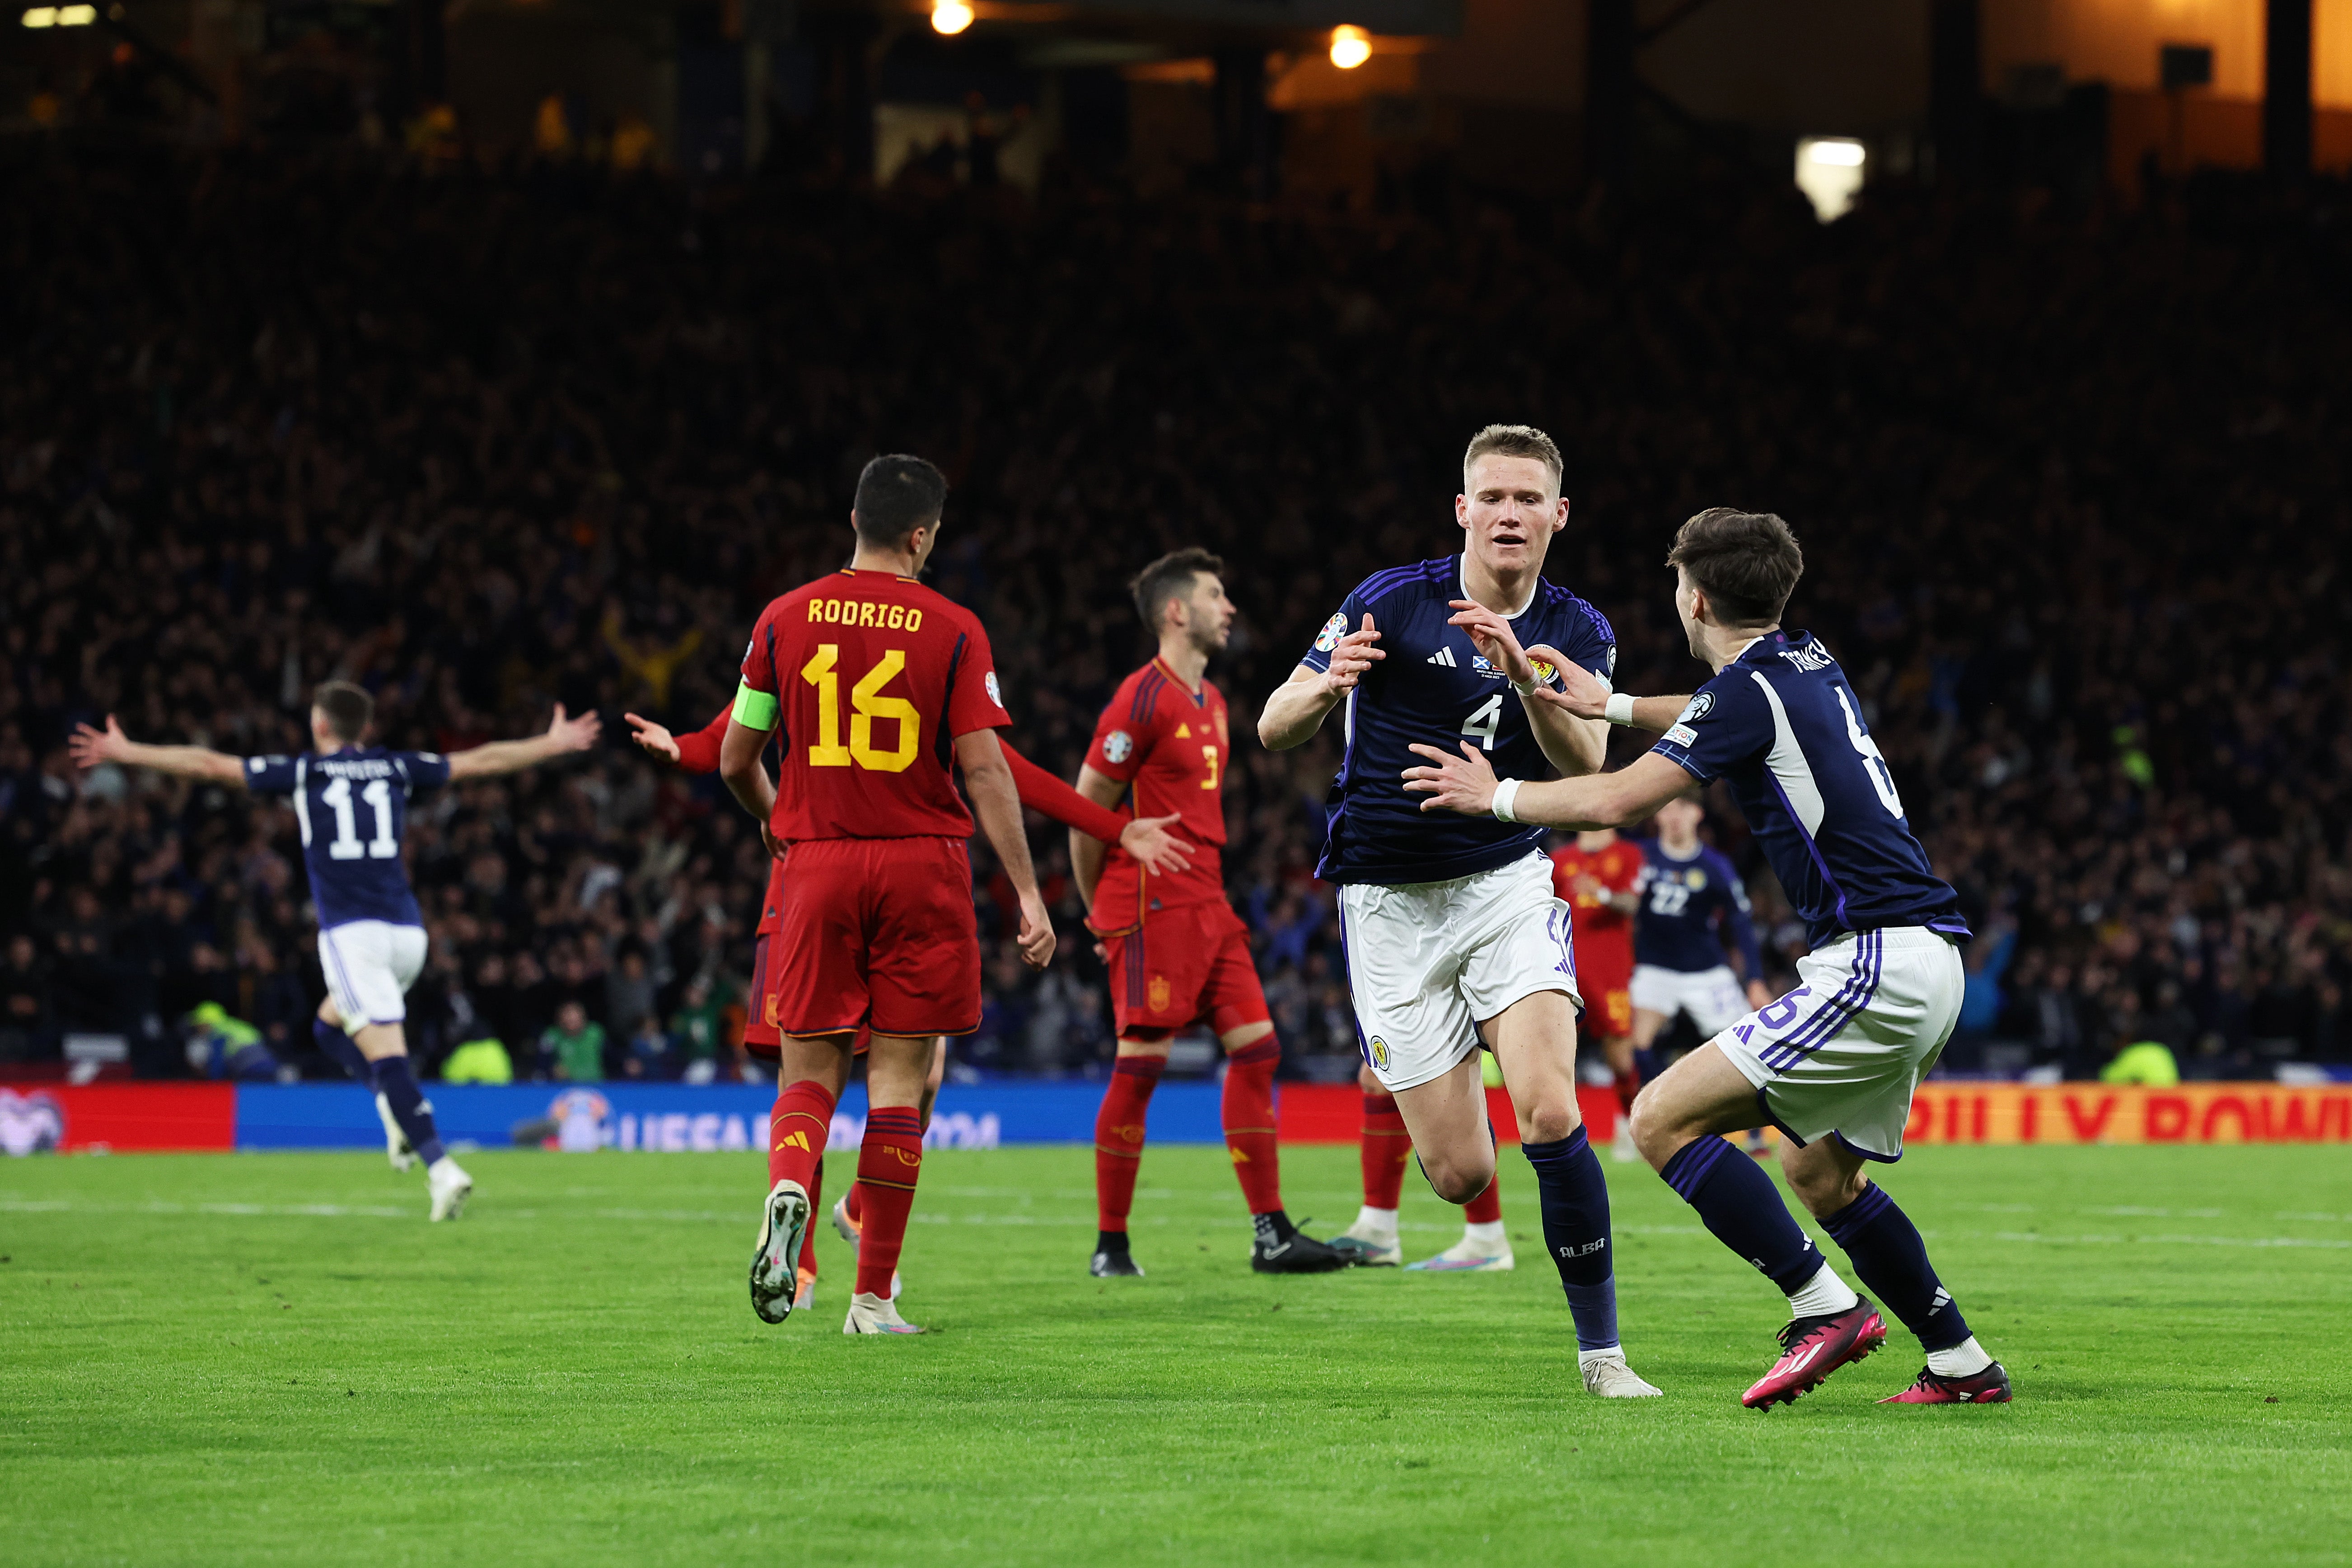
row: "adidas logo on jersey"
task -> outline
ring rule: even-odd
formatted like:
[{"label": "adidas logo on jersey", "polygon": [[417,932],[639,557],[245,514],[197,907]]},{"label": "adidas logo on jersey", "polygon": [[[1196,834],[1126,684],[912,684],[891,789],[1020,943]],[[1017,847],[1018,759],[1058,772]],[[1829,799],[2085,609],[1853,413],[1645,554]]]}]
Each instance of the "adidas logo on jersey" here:
[{"label": "adidas logo on jersey", "polygon": [[1426,663],[1447,668],[1458,668],[1458,663],[1450,648],[1441,648],[1427,658]]}]

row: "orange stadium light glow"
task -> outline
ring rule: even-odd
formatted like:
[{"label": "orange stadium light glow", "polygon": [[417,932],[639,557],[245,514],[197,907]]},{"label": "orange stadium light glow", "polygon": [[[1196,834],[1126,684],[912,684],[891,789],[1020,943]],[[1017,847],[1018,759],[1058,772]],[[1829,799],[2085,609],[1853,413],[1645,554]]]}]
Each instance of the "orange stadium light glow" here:
[{"label": "orange stadium light glow", "polygon": [[972,23],[975,14],[971,5],[965,0],[936,0],[931,12],[931,25],[936,32],[945,36],[954,36],[967,29]]},{"label": "orange stadium light glow", "polygon": [[1335,67],[1343,70],[1354,69],[1365,63],[1371,54],[1370,36],[1362,27],[1351,25],[1343,25],[1334,28],[1329,47],[1329,58]]}]

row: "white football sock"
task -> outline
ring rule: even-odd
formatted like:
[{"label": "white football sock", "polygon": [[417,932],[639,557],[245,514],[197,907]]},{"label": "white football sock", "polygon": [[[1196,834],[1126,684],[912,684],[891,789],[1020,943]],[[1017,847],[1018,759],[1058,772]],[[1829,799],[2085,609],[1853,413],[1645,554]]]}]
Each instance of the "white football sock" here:
[{"label": "white football sock", "polygon": [[1802,1318],[1828,1316],[1845,1311],[1855,1306],[1859,1299],[1856,1293],[1825,1259],[1817,1272],[1797,1291],[1790,1293],[1789,1300],[1792,1317]]},{"label": "white football sock", "polygon": [[1394,1237],[1399,1228],[1399,1211],[1392,1209],[1380,1209],[1365,1205],[1360,1207],[1359,1214],[1349,1230],[1357,1233],[1372,1232]]},{"label": "white football sock", "polygon": [[1465,1223],[1465,1239],[1484,1246],[1500,1247],[1507,1246],[1504,1221],[1496,1221],[1484,1224]]},{"label": "white football sock", "polygon": [[1621,1343],[1591,1350],[1580,1350],[1578,1358],[1580,1370],[1588,1367],[1597,1362],[1608,1360],[1624,1361],[1624,1355]]},{"label": "white football sock", "polygon": [[1958,1345],[1927,1352],[1927,1364],[1931,1371],[1943,1377],[1968,1377],[1981,1372],[1991,1364],[1992,1359],[1972,1336]]}]

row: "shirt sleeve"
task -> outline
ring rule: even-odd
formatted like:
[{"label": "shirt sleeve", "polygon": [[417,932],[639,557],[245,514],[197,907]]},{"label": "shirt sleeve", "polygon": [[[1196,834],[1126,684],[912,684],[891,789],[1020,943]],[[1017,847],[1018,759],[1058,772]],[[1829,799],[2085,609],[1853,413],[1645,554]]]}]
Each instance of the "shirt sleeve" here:
[{"label": "shirt sleeve", "polygon": [[407,789],[412,795],[417,791],[436,789],[448,784],[451,771],[447,757],[440,752],[411,752],[393,753],[395,766],[401,773]]},{"label": "shirt sleeve", "polygon": [[967,617],[961,632],[966,640],[961,658],[957,662],[948,702],[948,721],[950,736],[1008,726],[1011,721],[1003,703],[999,679],[993,666],[992,652],[987,635],[976,617]]},{"label": "shirt sleeve", "polygon": [[1775,730],[1768,703],[1746,672],[1735,669],[1708,680],[1694,697],[1652,751],[1677,763],[1700,783],[1710,783],[1733,766],[1769,749]]},{"label": "shirt sleeve", "polygon": [[1340,607],[1321,627],[1300,662],[1320,673],[1328,669],[1331,654],[1341,638],[1361,626],[1363,616],[1367,612],[1360,587],[1349,593]]},{"label": "shirt sleeve", "polygon": [[268,795],[291,795],[296,788],[296,761],[291,757],[273,755],[248,757],[244,763],[246,786],[251,794]]},{"label": "shirt sleeve", "polygon": [[1117,843],[1129,820],[1087,798],[1069,784],[1020,754],[1002,735],[999,743],[1007,763],[1011,766],[1022,803],[1057,822],[1108,844]]},{"label": "shirt sleeve", "polygon": [[733,712],[732,706],[721,710],[712,721],[700,731],[674,737],[678,749],[678,767],[689,773],[704,774],[718,772],[723,738]]},{"label": "shirt sleeve", "polygon": [[1153,738],[1154,712],[1148,710],[1138,717],[1130,701],[1117,698],[1102,712],[1087,752],[1087,764],[1097,772],[1123,783],[1131,783],[1143,765]]},{"label": "shirt sleeve", "polygon": [[1613,689],[1613,678],[1617,657],[1617,647],[1612,628],[1599,610],[1579,599],[1570,605],[1567,624],[1559,649]]}]

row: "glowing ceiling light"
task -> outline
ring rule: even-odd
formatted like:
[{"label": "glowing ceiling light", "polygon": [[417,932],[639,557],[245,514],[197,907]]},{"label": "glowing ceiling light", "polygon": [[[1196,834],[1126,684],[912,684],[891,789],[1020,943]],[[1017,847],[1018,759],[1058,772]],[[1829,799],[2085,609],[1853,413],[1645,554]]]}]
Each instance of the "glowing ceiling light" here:
[{"label": "glowing ceiling light", "polygon": [[1355,68],[1365,63],[1371,54],[1370,37],[1362,27],[1351,25],[1343,25],[1334,28],[1329,47],[1329,58],[1335,67],[1343,70]]},{"label": "glowing ceiling light", "polygon": [[97,10],[93,5],[83,4],[62,6],[56,11],[56,24],[60,26],[81,26],[93,25],[97,18]]},{"label": "glowing ceiling light", "polygon": [[26,28],[43,29],[54,26],[57,21],[56,8],[50,5],[26,9],[21,16],[21,25]]},{"label": "glowing ceiling light", "polygon": [[1798,142],[1795,173],[1797,185],[1811,202],[1821,222],[1831,223],[1850,210],[1864,182],[1867,150],[1863,142],[1846,138],[1806,138]]},{"label": "glowing ceiling light", "polygon": [[966,0],[935,0],[930,19],[936,32],[947,36],[960,34],[971,25],[975,15],[973,8]]}]

